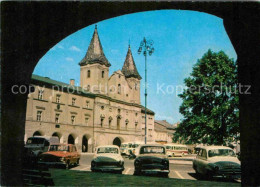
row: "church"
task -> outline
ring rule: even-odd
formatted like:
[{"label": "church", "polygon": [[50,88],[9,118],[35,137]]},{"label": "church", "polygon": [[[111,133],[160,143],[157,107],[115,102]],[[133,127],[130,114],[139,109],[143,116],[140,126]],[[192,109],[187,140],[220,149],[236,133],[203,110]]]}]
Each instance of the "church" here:
[{"label": "church", "polygon": [[[75,144],[80,152],[93,152],[94,147],[101,145],[120,145],[124,142],[144,141],[145,127],[145,109],[140,102],[140,85],[141,77],[136,67],[130,45],[128,47],[125,60],[122,64],[122,69],[114,72],[109,77],[109,68],[111,65],[104,53],[98,33],[97,26],[96,26],[90,43],[85,56],[79,63],[80,73],[80,86],[75,86],[75,82],[72,78],[69,83],[60,82],[49,78],[36,75],[32,75],[32,79],[31,84],[35,87],[35,91],[28,96],[27,103],[25,135],[25,142],[29,137],[38,135],[45,136],[57,136],[61,143],[68,143]],[[147,108],[147,142],[154,142],[154,121],[155,113]]]}]

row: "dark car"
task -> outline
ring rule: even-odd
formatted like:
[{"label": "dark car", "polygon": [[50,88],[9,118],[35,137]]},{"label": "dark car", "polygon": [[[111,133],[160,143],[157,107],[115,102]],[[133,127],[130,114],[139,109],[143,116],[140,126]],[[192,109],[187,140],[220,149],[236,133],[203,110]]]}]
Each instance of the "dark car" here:
[{"label": "dark car", "polygon": [[71,165],[78,165],[79,163],[80,158],[80,154],[78,153],[75,145],[69,144],[54,144],[49,147],[49,151],[44,153],[39,156],[39,160],[38,162],[39,164],[43,164],[51,166],[62,166],[67,169],[69,169]]},{"label": "dark car", "polygon": [[59,141],[58,137],[39,136],[35,136],[33,137],[29,137],[24,148],[24,152],[23,157],[25,163],[28,163],[33,164],[37,163],[39,156],[40,155],[45,152],[48,151],[50,145],[53,144],[59,143]]},{"label": "dark car", "polygon": [[134,156],[136,157],[134,162],[135,172],[134,170],[134,175],[147,174],[159,174],[165,177],[167,177],[170,171],[169,170],[169,161],[166,154],[166,150],[165,146],[156,144],[143,144],[139,146],[139,147],[136,151]]}]

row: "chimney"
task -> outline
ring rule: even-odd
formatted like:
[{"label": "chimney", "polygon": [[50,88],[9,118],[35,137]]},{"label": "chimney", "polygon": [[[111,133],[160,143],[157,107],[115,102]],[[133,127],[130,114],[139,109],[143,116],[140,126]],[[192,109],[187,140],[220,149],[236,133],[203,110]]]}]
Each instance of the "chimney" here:
[{"label": "chimney", "polygon": [[70,79],[70,85],[74,86],[75,84],[75,80],[74,79]]}]

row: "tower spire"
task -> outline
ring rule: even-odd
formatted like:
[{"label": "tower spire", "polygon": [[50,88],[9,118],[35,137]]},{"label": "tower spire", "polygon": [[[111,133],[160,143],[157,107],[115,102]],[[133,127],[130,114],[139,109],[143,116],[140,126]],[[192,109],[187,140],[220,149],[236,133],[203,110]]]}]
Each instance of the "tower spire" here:
[{"label": "tower spire", "polygon": [[93,64],[98,63],[102,65],[104,65],[108,67],[111,66],[111,65],[105,56],[99,37],[97,29],[97,25],[95,25],[95,29],[90,43],[86,54],[84,58],[80,61],[79,65],[81,66],[89,64]]},{"label": "tower spire", "polygon": [[125,76],[127,78],[133,77],[138,79],[139,80],[143,79],[142,78],[139,74],[136,67],[132,54],[130,46],[130,44],[129,42],[128,50],[124,64],[122,70],[122,72]]}]

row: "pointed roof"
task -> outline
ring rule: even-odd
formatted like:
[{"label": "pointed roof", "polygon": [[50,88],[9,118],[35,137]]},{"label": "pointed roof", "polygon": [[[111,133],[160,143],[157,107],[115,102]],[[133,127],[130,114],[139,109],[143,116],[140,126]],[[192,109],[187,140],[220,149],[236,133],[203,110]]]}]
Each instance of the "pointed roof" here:
[{"label": "pointed roof", "polygon": [[102,65],[104,65],[108,67],[112,65],[110,64],[105,56],[98,34],[97,30],[97,26],[95,26],[95,29],[90,43],[86,54],[84,58],[83,58],[79,64],[81,66],[89,64],[93,64],[98,63]]},{"label": "pointed roof", "polygon": [[125,76],[127,78],[133,77],[138,79],[141,80],[142,78],[139,74],[136,67],[132,54],[131,49],[129,44],[128,50],[124,64],[122,70],[122,72]]}]

